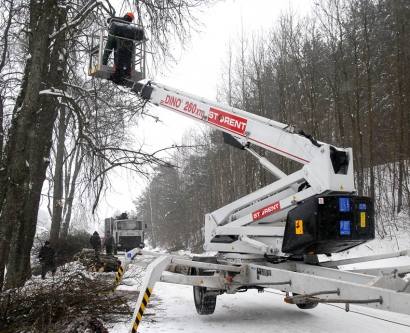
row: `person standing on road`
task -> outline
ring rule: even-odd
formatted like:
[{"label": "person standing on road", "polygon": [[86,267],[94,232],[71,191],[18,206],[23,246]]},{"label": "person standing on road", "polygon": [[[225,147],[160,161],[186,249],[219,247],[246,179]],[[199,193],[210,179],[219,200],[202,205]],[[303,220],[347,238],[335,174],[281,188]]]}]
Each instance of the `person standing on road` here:
[{"label": "person standing on road", "polygon": [[109,235],[105,240],[104,245],[105,243],[106,253],[108,255],[112,255],[113,253],[114,248],[115,244],[114,239],[112,235]]},{"label": "person standing on road", "polygon": [[48,241],[47,240],[41,248],[38,256],[40,261],[41,267],[41,279],[45,279],[46,274],[49,270],[50,271],[52,272],[52,276],[54,276],[56,271],[55,257],[55,253],[54,249],[50,246],[50,242]]},{"label": "person standing on road", "polygon": [[90,239],[90,243],[95,252],[97,258],[101,250],[101,239],[97,231],[95,231],[91,237]]}]

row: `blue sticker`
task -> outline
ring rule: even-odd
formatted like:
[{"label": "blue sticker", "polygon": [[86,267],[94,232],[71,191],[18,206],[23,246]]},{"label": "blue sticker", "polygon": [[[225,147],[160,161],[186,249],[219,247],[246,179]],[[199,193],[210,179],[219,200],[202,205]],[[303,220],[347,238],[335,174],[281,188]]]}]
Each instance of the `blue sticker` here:
[{"label": "blue sticker", "polygon": [[350,235],[351,233],[351,222],[347,220],[341,220],[340,223],[340,235]]},{"label": "blue sticker", "polygon": [[360,203],[359,206],[359,210],[364,211],[368,208],[367,207],[366,203]]},{"label": "blue sticker", "polygon": [[342,212],[350,212],[350,200],[349,198],[341,197],[339,199],[339,211]]}]

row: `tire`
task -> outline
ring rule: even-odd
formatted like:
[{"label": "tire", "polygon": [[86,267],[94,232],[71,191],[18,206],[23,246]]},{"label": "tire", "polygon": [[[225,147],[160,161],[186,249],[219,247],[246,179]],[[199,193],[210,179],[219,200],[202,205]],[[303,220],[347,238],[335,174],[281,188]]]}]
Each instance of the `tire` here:
[{"label": "tire", "polygon": [[207,295],[206,287],[193,286],[194,301],[197,313],[200,315],[209,315],[214,313],[216,305],[216,300],[217,296],[215,295]]},{"label": "tire", "polygon": [[296,304],[298,308],[302,309],[303,310],[307,310],[312,309],[318,306],[318,303],[316,302],[309,302],[307,303],[302,303]]},{"label": "tire", "polygon": [[[209,315],[214,313],[216,305],[216,301],[217,295],[207,293],[207,287],[193,286],[193,293],[195,306],[196,310],[199,315]],[[191,275],[195,275],[197,274],[195,269],[191,269]],[[200,270],[198,270],[198,274],[201,274]]]}]

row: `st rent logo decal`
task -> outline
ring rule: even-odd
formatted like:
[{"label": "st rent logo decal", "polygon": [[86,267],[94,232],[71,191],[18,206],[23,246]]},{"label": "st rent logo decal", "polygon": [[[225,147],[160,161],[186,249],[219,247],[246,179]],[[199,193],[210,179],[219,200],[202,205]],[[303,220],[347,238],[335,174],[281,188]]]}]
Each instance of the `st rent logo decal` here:
[{"label": "st rent logo decal", "polygon": [[280,204],[280,202],[279,201],[272,204],[262,208],[252,213],[253,222],[254,221],[259,220],[265,217],[273,214],[281,209]]},{"label": "st rent logo decal", "polygon": [[211,107],[209,111],[208,122],[222,128],[224,128],[241,135],[245,134],[247,123],[247,119],[238,116],[233,114],[228,113],[218,109]]}]

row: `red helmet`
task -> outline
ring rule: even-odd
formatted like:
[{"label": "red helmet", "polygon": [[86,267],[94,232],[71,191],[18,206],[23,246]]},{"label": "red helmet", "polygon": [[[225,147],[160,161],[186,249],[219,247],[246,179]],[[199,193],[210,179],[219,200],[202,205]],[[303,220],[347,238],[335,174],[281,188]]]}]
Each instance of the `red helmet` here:
[{"label": "red helmet", "polygon": [[134,18],[134,14],[131,12],[129,12],[125,14],[124,18],[127,18],[131,21],[133,21],[135,17]]}]

